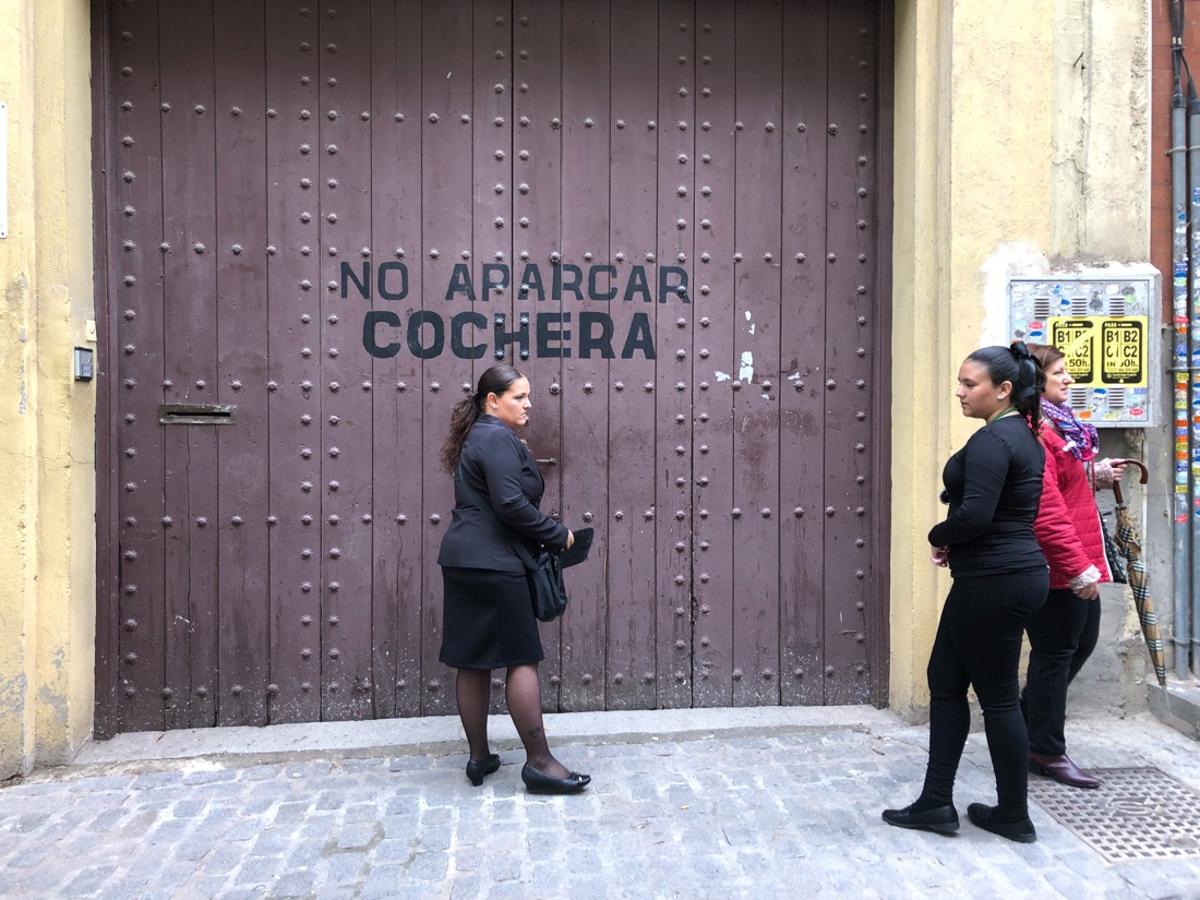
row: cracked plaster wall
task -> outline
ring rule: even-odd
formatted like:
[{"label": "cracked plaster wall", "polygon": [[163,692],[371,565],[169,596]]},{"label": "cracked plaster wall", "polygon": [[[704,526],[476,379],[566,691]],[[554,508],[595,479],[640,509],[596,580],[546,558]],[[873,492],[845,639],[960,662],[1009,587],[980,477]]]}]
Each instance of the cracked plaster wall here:
[{"label": "cracked plaster wall", "polygon": [[[955,374],[962,359],[977,346],[1009,342],[1005,279],[1033,268],[1145,260],[1149,257],[1150,177],[1150,7],[1147,0],[1017,0],[1003,7],[967,0],[910,0],[897,4],[896,167],[893,314],[893,422],[933,421],[930,428],[893,428],[892,490],[891,705],[920,717],[929,705],[924,669],[950,579],[929,565],[925,535],[941,511],[936,500],[943,461],[967,439],[978,423],[961,418],[952,403]],[[1101,644],[1073,690],[1072,709],[1122,710],[1143,703],[1141,658],[1130,638],[1128,600],[1120,588],[1105,591]],[[1166,483],[1166,426],[1146,435],[1133,431],[1106,434],[1106,452],[1145,456]],[[1153,481],[1147,499],[1151,544],[1169,549],[1160,534],[1167,496]]]},{"label": "cracked plaster wall", "polygon": [[91,168],[90,7],[88,0],[0,0],[0,100],[8,107],[8,237],[0,240],[0,435],[0,624],[0,779],[26,772],[35,764],[66,762],[90,732],[92,719],[95,606],[94,385],[72,380],[72,347],[86,344],[86,322],[93,317]]}]

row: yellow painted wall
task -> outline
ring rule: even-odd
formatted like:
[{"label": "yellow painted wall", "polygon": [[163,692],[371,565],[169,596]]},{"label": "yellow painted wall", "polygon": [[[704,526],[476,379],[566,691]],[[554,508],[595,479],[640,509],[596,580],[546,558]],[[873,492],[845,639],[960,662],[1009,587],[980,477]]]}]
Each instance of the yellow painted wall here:
[{"label": "yellow painted wall", "polygon": [[899,0],[897,8],[893,334],[893,418],[891,586],[891,705],[904,712],[918,712],[929,704],[924,669],[950,578],[929,563],[926,533],[945,511],[937,501],[942,464],[979,423],[959,416],[952,394],[958,364],[975,347],[1009,341],[1005,277],[1056,262],[1149,258],[1149,7],[1142,0],[1012,0],[1002,6],[971,0]]},{"label": "yellow painted wall", "polygon": [[90,5],[88,0],[0,0],[0,102],[8,105],[8,237],[0,240],[0,517],[0,729],[0,778],[28,770],[33,764],[65,762],[92,730],[95,615],[95,561],[94,384],[72,380],[72,348],[89,345],[86,324],[93,318],[90,59]]}]

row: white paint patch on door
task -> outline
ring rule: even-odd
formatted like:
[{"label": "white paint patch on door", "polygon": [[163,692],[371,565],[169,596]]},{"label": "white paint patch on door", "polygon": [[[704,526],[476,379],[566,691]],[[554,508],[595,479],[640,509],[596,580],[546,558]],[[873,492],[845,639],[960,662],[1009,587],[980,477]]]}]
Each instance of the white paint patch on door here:
[{"label": "white paint patch on door", "polygon": [[754,371],[753,366],[753,356],[751,351],[743,351],[741,355],[741,364],[739,370],[739,379],[744,382],[749,382],[753,380]]}]

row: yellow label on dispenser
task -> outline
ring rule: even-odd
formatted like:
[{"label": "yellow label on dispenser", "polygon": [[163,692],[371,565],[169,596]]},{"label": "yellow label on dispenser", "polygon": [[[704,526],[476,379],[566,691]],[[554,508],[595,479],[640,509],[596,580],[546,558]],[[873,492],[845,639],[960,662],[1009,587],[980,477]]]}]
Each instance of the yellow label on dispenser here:
[{"label": "yellow label on dispenser", "polygon": [[1096,381],[1096,347],[1098,330],[1096,326],[1097,319],[1092,317],[1076,318],[1065,318],[1053,317],[1048,320],[1049,342],[1063,353],[1066,369],[1075,383],[1081,386],[1090,386]]},{"label": "yellow label on dispenser", "polygon": [[1136,318],[1106,319],[1100,323],[1101,332],[1100,339],[1102,357],[1101,364],[1101,384],[1138,387],[1146,385],[1146,321],[1144,317]]},{"label": "yellow label on dispenser", "polygon": [[1147,340],[1148,318],[1144,316],[1103,317],[1051,317],[1047,322],[1050,343],[1063,352],[1067,370],[1078,387],[1092,388],[1115,387],[1143,387],[1147,385]]}]

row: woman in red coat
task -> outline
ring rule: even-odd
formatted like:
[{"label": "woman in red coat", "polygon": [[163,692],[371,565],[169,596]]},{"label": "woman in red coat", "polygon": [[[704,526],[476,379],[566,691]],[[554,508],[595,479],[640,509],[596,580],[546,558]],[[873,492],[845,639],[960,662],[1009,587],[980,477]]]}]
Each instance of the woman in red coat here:
[{"label": "woman in red coat", "polygon": [[1067,688],[1097,645],[1100,618],[1099,583],[1112,581],[1105,555],[1103,533],[1092,487],[1109,487],[1120,474],[1122,466],[1105,460],[1093,461],[1099,449],[1096,427],[1080,421],[1068,405],[1068,390],[1072,382],[1062,353],[1053,346],[1029,344],[1029,351],[1039,360],[1047,376],[1041,407],[1044,423],[1041,433],[1046,458],[1041,502],[1034,531],[1050,566],[1050,590],[1048,600],[1026,624],[1031,646],[1026,686],[1020,699],[1029,730],[1031,773],[1046,775],[1068,786],[1098,788],[1100,781],[1075,765],[1066,754],[1064,731]]}]

